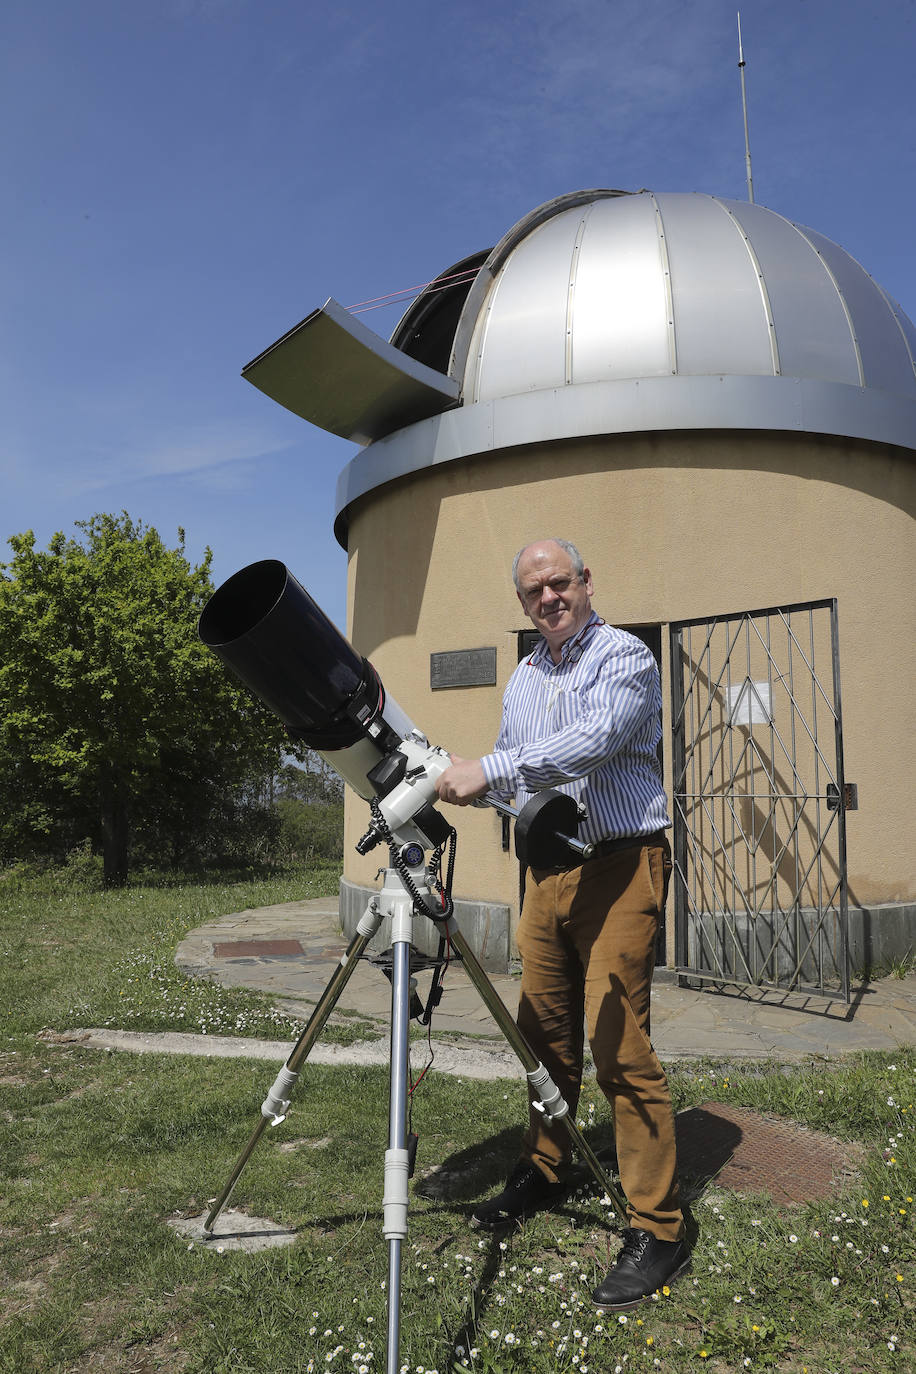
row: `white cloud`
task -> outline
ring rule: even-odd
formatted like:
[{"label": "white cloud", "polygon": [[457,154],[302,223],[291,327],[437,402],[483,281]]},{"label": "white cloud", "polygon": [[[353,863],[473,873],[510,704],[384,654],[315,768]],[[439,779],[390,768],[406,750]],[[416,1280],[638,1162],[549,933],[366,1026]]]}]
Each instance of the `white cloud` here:
[{"label": "white cloud", "polygon": [[176,432],[166,433],[141,446],[130,443],[77,472],[71,471],[71,490],[76,494],[102,490],[111,486],[167,478],[187,479],[223,490],[236,490],[248,484],[256,472],[257,460],[273,456],[295,446],[292,438],[279,438],[272,430],[252,425],[221,422],[191,426]]}]

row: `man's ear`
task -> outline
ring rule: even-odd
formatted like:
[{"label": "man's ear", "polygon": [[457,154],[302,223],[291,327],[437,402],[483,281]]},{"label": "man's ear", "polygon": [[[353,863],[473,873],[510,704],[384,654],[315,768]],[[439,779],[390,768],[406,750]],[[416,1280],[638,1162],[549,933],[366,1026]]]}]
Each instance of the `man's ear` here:
[{"label": "man's ear", "polygon": [[590,571],[587,567],[583,569],[582,579],[587,595],[591,596],[593,594],[594,588]]}]

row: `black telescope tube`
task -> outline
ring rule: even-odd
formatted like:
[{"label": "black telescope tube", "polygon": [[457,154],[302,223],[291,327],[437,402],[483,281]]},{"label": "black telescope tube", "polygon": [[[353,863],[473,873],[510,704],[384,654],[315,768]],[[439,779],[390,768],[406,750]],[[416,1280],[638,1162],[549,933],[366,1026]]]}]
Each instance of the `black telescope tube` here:
[{"label": "black telescope tube", "polygon": [[291,736],[322,752],[345,749],[366,737],[366,725],[380,715],[384,700],[384,689],[370,662],[358,654],[280,560],[265,560],[249,565],[230,577],[211,597],[200,616],[198,631],[201,639],[282,720]]}]

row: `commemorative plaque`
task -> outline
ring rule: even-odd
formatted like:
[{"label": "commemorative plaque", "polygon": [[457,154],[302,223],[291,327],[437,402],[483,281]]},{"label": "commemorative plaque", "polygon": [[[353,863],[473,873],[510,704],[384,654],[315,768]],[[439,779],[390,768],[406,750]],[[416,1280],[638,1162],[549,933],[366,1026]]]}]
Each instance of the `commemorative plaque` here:
[{"label": "commemorative plaque", "polygon": [[496,667],[497,652],[495,646],[473,649],[434,653],[430,654],[430,686],[432,690],[482,685],[493,685],[497,682]]}]

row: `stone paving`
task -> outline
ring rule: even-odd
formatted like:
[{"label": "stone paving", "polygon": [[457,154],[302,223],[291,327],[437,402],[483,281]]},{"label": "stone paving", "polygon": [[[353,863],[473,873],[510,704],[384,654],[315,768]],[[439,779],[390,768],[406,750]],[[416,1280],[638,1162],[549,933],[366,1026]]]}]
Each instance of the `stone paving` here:
[{"label": "stone paving", "polygon": [[[891,1050],[916,1044],[916,974],[853,985],[850,1004],[801,995],[730,989],[694,990],[680,987],[663,971],[652,989],[652,1039],[661,1058],[668,1062],[700,1057],[731,1061],[773,1059],[797,1063],[814,1058],[827,1060],[865,1049]],[[300,901],[228,915],[194,930],[182,942],[175,957],[180,967],[195,975],[212,978],[225,985],[260,989],[288,1011],[306,1017],[328,984],[347,943],[340,931],[336,897]],[[434,1016],[434,1030],[494,1039],[505,1049],[504,1038],[458,962],[447,969],[442,1000]],[[377,1036],[390,1020],[390,985],[379,969],[362,959],[343,991],[334,1016],[366,1018],[368,1037]],[[518,998],[517,975],[490,976],[504,1004],[514,1016]],[[420,995],[424,997],[430,974],[418,975]]]}]

